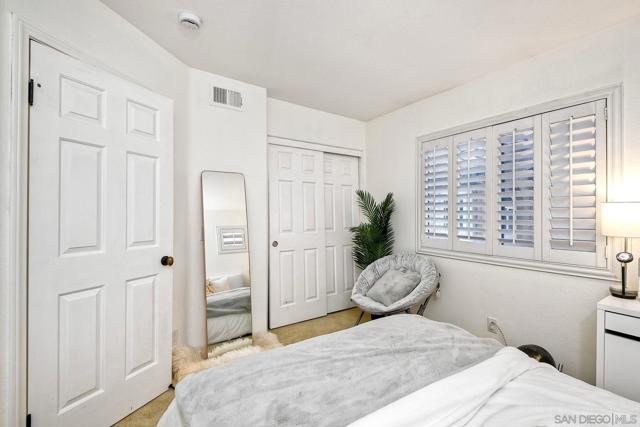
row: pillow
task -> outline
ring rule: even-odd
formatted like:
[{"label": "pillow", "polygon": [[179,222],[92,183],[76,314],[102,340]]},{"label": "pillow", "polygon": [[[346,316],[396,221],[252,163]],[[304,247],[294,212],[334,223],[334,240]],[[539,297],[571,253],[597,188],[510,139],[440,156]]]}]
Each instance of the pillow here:
[{"label": "pillow", "polygon": [[239,274],[231,274],[226,276],[229,284],[229,288],[232,289],[240,288],[245,286],[244,283],[244,279],[242,275],[243,274],[237,273]]},{"label": "pillow", "polygon": [[229,282],[227,276],[223,276],[223,277],[211,280],[211,284],[214,292],[220,292],[230,290],[230,287]]},{"label": "pillow", "polygon": [[389,270],[380,277],[370,289],[367,293],[366,296],[386,306],[390,305],[409,295],[421,281],[421,277],[419,273],[407,270],[405,267],[400,269],[393,269]]}]

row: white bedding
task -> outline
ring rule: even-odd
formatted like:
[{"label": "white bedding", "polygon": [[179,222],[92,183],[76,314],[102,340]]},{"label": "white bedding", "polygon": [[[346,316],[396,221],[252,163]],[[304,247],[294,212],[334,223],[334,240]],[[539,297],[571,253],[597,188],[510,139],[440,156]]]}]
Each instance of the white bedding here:
[{"label": "white bedding", "polygon": [[244,313],[238,313],[217,317],[207,319],[207,327],[208,343],[213,344],[235,338],[250,334],[252,330],[251,317],[251,312],[246,312]]},{"label": "white bedding", "polygon": [[[506,426],[510,427],[547,426],[582,426],[615,425],[640,426],[640,404],[595,387],[559,372],[549,365],[538,363],[511,346],[501,350],[493,357],[465,370],[436,382],[404,397],[352,423],[349,427],[411,427]],[[183,424],[174,400],[164,415],[157,427],[182,427]]]},{"label": "white bedding", "polygon": [[527,426],[626,425],[635,426],[640,425],[640,404],[595,387],[561,373],[552,367],[529,358],[517,349],[509,347],[501,350],[493,357],[465,370],[436,382],[404,397],[352,423],[349,427],[417,427],[438,426]]}]

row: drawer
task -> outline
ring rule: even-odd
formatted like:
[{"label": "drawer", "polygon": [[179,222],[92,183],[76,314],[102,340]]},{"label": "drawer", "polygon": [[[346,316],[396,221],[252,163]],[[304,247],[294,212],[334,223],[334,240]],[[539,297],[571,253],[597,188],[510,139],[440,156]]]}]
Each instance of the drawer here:
[{"label": "drawer", "polygon": [[629,335],[640,338],[640,318],[609,312],[605,312],[605,329]]},{"label": "drawer", "polygon": [[604,366],[603,387],[607,390],[636,401],[640,401],[640,370],[636,369],[636,364],[640,357],[640,341],[626,338],[611,334],[605,334],[605,347]]}]

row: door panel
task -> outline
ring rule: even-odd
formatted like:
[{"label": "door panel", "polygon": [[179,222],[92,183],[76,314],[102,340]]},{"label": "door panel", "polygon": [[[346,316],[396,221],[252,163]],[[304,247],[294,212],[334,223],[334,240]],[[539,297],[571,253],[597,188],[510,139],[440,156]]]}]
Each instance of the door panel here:
[{"label": "door panel", "polygon": [[158,111],[154,108],[131,100],[127,100],[127,133],[134,134],[154,139],[157,139],[157,117]]},{"label": "door panel", "polygon": [[[59,351],[58,355],[60,372],[58,379],[59,401],[59,412],[65,412],[83,402],[90,400],[95,395],[104,391],[104,372],[103,368],[104,358],[104,323],[102,291],[102,286],[91,289],[85,289],[59,296]],[[80,372],[76,372],[77,366],[84,367]]]},{"label": "door panel", "polygon": [[323,175],[323,153],[307,150],[271,145],[269,149],[269,162],[270,236],[272,243],[270,247],[270,327],[273,328],[325,315],[327,311],[326,288],[325,214]]},{"label": "door panel", "polygon": [[60,255],[77,255],[89,252],[102,250],[104,231],[103,211],[104,189],[103,181],[104,161],[104,147],[76,141],[60,139],[60,180],[59,184],[60,198],[60,219],[59,223],[60,249]]},{"label": "door panel", "polygon": [[318,283],[320,276],[320,271],[318,267],[318,248],[304,249],[304,260],[305,282],[305,301],[315,300],[319,298],[318,287]]},{"label": "door panel", "polygon": [[332,295],[336,293],[336,283],[337,279],[336,274],[336,250],[335,246],[326,246],[326,285],[327,295]]},{"label": "door panel", "polygon": [[156,276],[150,276],[127,281],[126,302],[126,373],[127,379],[136,374],[141,370],[155,363],[157,349],[156,345],[157,309],[157,289]]},{"label": "door panel", "polygon": [[172,252],[172,168],[173,134],[171,101],[36,42],[32,42],[30,73],[35,82],[34,105],[30,108],[28,310],[28,408],[35,426],[108,426],[164,391],[171,381],[171,269],[161,266],[160,258]]},{"label": "door panel", "polygon": [[276,255],[278,258],[279,275],[280,301],[281,306],[289,305],[294,303],[294,260],[295,256],[294,251],[291,250],[281,251]]},{"label": "door panel", "polygon": [[304,232],[318,232],[316,225],[316,205],[317,207],[316,199],[317,195],[316,184],[312,182],[302,182],[303,198],[303,228]]},{"label": "door panel", "polygon": [[77,80],[72,79],[67,76],[62,75],[60,86],[60,109],[61,116],[82,120],[91,123],[102,126],[104,125],[104,118],[105,90]]},{"label": "door panel", "polygon": [[131,153],[127,153],[127,233],[128,247],[147,245],[156,245],[157,193],[157,161],[155,157]]},{"label": "door panel", "polygon": [[[355,193],[359,185],[358,159],[354,157],[324,153],[325,210],[332,221],[327,221],[325,229],[327,254],[332,253],[332,260],[327,262],[327,272],[328,282],[332,285],[327,287],[328,313],[349,308],[354,306],[350,298],[353,286],[358,273],[355,268],[352,257],[352,233],[348,230],[359,223],[359,211],[357,206]],[[330,196],[330,201],[325,200]]]},{"label": "door panel", "polygon": [[353,245],[345,244],[343,247],[344,262],[343,264],[344,270],[343,274],[344,282],[344,292],[350,296],[353,287],[355,282],[355,278],[357,274],[353,260]]}]

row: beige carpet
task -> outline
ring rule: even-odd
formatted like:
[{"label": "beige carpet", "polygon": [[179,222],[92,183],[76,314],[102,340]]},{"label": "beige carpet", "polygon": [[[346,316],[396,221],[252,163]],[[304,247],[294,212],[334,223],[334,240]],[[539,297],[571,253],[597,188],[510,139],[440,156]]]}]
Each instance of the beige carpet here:
[{"label": "beige carpet", "polygon": [[[354,326],[360,314],[359,310],[354,308],[330,314],[323,317],[275,329],[271,331],[278,336],[279,341],[284,345],[290,344],[310,338],[342,330]],[[117,427],[155,427],[161,416],[174,398],[174,390],[168,389],[167,391],[114,425]],[[368,314],[363,318],[363,322],[371,319]]]}]

